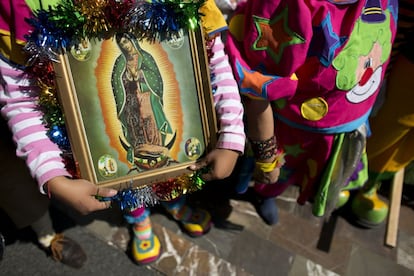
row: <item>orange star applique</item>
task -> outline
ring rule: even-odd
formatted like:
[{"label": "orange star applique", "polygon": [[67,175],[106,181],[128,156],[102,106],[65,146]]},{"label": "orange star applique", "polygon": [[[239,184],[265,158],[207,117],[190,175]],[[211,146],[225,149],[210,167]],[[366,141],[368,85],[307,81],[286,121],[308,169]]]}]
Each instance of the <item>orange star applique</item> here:
[{"label": "orange star applique", "polygon": [[255,16],[253,18],[258,34],[258,36],[253,45],[253,49],[259,51],[264,50],[271,56],[274,61],[278,64],[283,54],[284,49],[289,45],[293,45],[303,43],[304,39],[290,29],[288,25],[288,8],[285,8],[282,12],[272,19],[268,19]]},{"label": "orange star applique", "polygon": [[245,69],[240,63],[237,63],[237,71],[240,79],[239,82],[240,92],[244,94],[249,94],[253,96],[263,98],[267,98],[267,88],[266,90],[267,85],[279,78],[278,77],[265,75],[257,71]]}]

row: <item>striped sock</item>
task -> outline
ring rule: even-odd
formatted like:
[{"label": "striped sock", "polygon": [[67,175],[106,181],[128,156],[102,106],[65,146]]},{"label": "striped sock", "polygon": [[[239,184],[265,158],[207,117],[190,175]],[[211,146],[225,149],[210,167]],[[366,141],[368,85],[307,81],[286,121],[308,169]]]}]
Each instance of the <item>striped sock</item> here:
[{"label": "striped sock", "polygon": [[151,222],[149,216],[142,221],[140,222],[136,222],[133,226],[133,230],[136,237],[140,240],[145,240],[150,238],[152,234],[152,229]]}]

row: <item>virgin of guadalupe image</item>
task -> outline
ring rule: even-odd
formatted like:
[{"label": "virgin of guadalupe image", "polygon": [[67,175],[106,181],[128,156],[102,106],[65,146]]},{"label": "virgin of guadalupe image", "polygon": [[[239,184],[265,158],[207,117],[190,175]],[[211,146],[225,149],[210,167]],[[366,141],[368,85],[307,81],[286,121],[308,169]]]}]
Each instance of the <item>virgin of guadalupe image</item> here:
[{"label": "virgin of guadalupe image", "polygon": [[112,85],[117,112],[118,120],[120,121],[123,135],[119,139],[121,144],[126,151],[126,157],[131,166],[130,173],[132,170],[143,171],[168,166],[173,161],[169,155],[169,151],[174,143],[176,136],[163,110],[163,80],[158,67],[152,55],[145,51],[141,48],[137,39],[131,33],[118,33],[116,36],[116,42],[122,53],[116,59],[113,67],[112,78]]}]

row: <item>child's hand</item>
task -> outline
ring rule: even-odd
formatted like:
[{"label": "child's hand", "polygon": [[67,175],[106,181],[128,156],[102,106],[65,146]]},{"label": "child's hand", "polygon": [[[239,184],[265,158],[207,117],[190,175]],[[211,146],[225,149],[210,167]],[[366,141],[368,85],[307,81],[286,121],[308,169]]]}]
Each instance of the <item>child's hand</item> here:
[{"label": "child's hand", "polygon": [[238,152],[232,150],[224,149],[215,149],[209,153],[208,153],[206,157],[200,160],[195,164],[190,166],[189,169],[194,170],[198,170],[205,167],[209,167],[209,171],[206,173],[201,175],[201,178],[206,181],[209,181],[217,179],[223,179],[230,176],[236,164],[239,154]]},{"label": "child's hand", "polygon": [[107,201],[103,202],[96,199],[96,196],[109,197],[116,195],[117,191],[113,189],[103,188],[99,188],[95,184],[83,179],[70,179],[63,176],[53,178],[47,182],[48,191],[52,196],[74,208],[82,214],[85,215],[95,211],[109,208],[111,202]]},{"label": "child's hand", "polygon": [[258,182],[262,184],[272,184],[276,183],[279,177],[280,173],[280,168],[276,168],[270,172],[264,172],[259,169],[255,169],[253,173],[253,179]]}]

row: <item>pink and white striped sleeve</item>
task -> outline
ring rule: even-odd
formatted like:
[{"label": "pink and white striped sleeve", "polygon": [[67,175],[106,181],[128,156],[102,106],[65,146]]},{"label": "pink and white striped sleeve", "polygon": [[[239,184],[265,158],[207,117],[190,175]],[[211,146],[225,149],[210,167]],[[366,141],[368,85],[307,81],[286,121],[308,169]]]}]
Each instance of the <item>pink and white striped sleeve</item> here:
[{"label": "pink and white striped sleeve", "polygon": [[51,141],[47,135],[47,131],[42,122],[42,113],[36,107],[36,98],[29,95],[31,89],[29,80],[23,77],[23,71],[15,67],[0,59],[0,98],[1,114],[7,121],[13,135],[13,139],[17,147],[16,152],[17,156],[24,159],[32,175],[38,182],[41,193],[44,193],[43,186],[50,179],[57,176],[70,176],[66,169],[61,156],[61,151],[57,145]]},{"label": "pink and white striped sleeve", "polygon": [[219,148],[234,150],[243,153],[245,145],[245,133],[243,119],[244,110],[241,101],[237,83],[236,82],[226,54],[224,50],[224,45],[219,35],[217,36],[212,46],[212,55],[210,59],[209,66],[211,74],[211,81],[213,94],[213,98],[219,126],[219,135],[216,147]]}]

